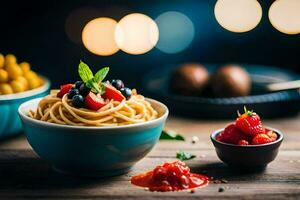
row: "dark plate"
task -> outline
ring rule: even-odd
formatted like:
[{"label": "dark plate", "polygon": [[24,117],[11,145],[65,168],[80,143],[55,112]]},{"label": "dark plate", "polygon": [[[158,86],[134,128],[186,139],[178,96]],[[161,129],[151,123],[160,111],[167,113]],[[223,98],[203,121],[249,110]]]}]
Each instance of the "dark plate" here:
[{"label": "dark plate", "polygon": [[[273,118],[291,116],[297,114],[300,108],[300,94],[295,90],[268,93],[263,89],[266,84],[300,79],[300,76],[288,70],[268,66],[243,64],[242,66],[249,72],[252,80],[252,91],[250,96],[229,98],[217,98],[195,97],[177,95],[170,92],[169,87],[169,83],[171,72],[177,66],[169,66],[155,69],[155,70],[145,76],[143,80],[143,88],[146,95],[159,100],[166,104],[169,108],[171,114],[177,114],[190,117],[217,119],[235,118],[237,110],[243,110],[244,105],[249,109],[253,109],[263,117],[266,118]],[[210,73],[214,71],[220,64],[204,64]]]}]

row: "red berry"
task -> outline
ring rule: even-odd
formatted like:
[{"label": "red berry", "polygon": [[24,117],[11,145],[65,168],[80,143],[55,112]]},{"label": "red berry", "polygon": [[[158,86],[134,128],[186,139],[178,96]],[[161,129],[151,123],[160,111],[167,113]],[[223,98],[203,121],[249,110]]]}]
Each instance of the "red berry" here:
[{"label": "red berry", "polygon": [[180,179],[180,183],[183,188],[185,188],[185,189],[189,187],[190,180],[187,176],[183,175],[182,175]]},{"label": "red berry", "polygon": [[183,171],[180,165],[178,165],[175,163],[172,164],[172,165],[168,167],[167,171],[169,172],[167,173],[175,173],[179,178],[183,173]]},{"label": "red berry", "polygon": [[238,143],[238,145],[244,146],[249,145],[249,142],[246,140],[240,140]]},{"label": "red berry", "polygon": [[265,128],[265,133],[271,138],[272,142],[277,140],[277,135],[274,131],[266,129]]},{"label": "red berry", "polygon": [[118,101],[120,102],[124,100],[126,98],[120,93],[122,92],[120,92],[112,86],[107,84],[106,84],[105,88],[106,86],[105,93],[101,96],[103,96],[103,98],[111,100],[114,99],[112,100]]},{"label": "red berry", "polygon": [[217,136],[217,140],[225,143],[236,144],[241,140],[246,140],[248,139],[247,135],[246,135],[237,128],[236,125],[232,124],[230,124],[225,128],[223,132],[222,132]]},{"label": "red berry", "polygon": [[245,109],[245,113],[240,116],[236,119],[236,125],[240,130],[249,135],[253,137],[256,135],[261,134],[263,134],[265,131],[262,124],[260,117],[255,113],[251,111],[246,110],[246,107]]},{"label": "red berry", "polygon": [[71,84],[65,84],[60,86],[60,90],[57,94],[57,97],[61,98],[70,91],[70,89],[74,86]]},{"label": "red berry", "polygon": [[264,144],[272,142],[272,139],[266,134],[259,134],[257,135],[253,138],[252,143],[254,145]]},{"label": "red berry", "polygon": [[216,137],[216,140],[222,142],[224,135],[224,131],[220,132]]},{"label": "red berry", "polygon": [[157,166],[153,171],[153,178],[155,181],[159,181],[166,180],[167,176],[167,172],[165,168],[161,166]]},{"label": "red berry", "polygon": [[86,107],[92,110],[98,110],[106,104],[104,100],[99,96],[98,96],[92,92],[90,92],[85,98],[84,103]]}]

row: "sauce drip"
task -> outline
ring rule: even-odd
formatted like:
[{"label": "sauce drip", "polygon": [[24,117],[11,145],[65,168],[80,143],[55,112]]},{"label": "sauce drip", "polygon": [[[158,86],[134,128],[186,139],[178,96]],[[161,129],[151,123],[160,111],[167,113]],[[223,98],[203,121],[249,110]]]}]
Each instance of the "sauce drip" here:
[{"label": "sauce drip", "polygon": [[196,174],[190,172],[190,168],[184,163],[179,161],[176,161],[171,163],[166,163],[160,166],[158,166],[152,171],[147,172],[142,174],[140,174],[131,178],[131,183],[138,186],[143,187],[149,188],[150,191],[158,191],[160,192],[175,191],[191,189],[204,187],[208,185],[210,178],[204,175]]}]

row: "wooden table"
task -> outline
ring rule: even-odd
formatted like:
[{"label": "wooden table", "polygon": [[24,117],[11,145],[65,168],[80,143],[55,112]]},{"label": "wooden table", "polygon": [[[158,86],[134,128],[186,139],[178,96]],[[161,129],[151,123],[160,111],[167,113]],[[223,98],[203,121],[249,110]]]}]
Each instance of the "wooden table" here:
[{"label": "wooden table", "polygon": [[[101,179],[87,179],[65,176],[54,172],[48,164],[38,158],[27,143],[25,138],[22,136],[0,143],[0,199],[18,199],[20,198],[33,199],[140,199],[144,200],[151,199],[263,199],[300,199],[300,116],[295,118],[280,120],[265,121],[265,124],[284,131],[285,137],[280,152],[276,160],[270,164],[264,172],[246,173],[230,169],[218,159],[209,138],[209,134],[214,130],[225,126],[229,122],[221,121],[206,121],[176,118],[170,117],[167,124],[168,128],[175,130],[186,136],[187,141],[183,142],[171,142],[161,141],[148,156],[136,164],[133,170],[128,174],[116,177]],[[211,183],[208,187],[197,190],[193,193],[188,191],[163,193],[151,192],[131,185],[129,181],[131,176],[151,169],[158,164],[168,161],[175,160],[176,151],[181,150],[179,149],[191,152],[197,155],[196,159],[187,162],[194,172],[203,173],[212,176],[218,180],[224,179],[226,183]],[[195,144],[190,143],[192,136],[198,136],[200,141]],[[219,188],[223,188],[224,192],[219,192]]]}]

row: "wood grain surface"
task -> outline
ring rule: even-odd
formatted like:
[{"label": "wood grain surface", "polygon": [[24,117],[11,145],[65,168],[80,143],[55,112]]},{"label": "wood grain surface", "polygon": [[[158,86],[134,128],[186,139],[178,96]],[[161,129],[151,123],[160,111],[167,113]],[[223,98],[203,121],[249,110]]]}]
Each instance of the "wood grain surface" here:
[{"label": "wood grain surface", "polygon": [[[284,141],[282,145],[278,156],[264,171],[252,172],[245,172],[230,168],[221,162],[217,157],[209,138],[210,133],[215,130],[224,127],[229,121],[207,121],[191,119],[169,118],[166,126],[170,129],[175,130],[186,136],[186,141],[182,142],[160,141],[147,157],[143,159],[135,165],[132,171],[124,175],[102,179],[97,178],[89,179],[62,175],[53,171],[50,165],[37,157],[27,142],[25,137],[21,135],[15,138],[0,142],[0,199],[113,199],[140,199],[144,200],[157,199],[300,199],[300,116],[298,117],[289,119],[265,121],[265,125],[280,129],[284,134]],[[194,160],[187,161],[193,172],[202,173],[214,177],[215,180],[224,180],[211,182],[209,186],[195,191],[195,194],[188,191],[163,193],[155,192],[151,192],[131,185],[129,181],[131,176],[150,170],[158,164],[168,161],[176,160],[175,155],[178,150],[184,150],[198,155]],[[199,142],[192,144],[191,139],[193,135],[199,137]],[[220,187],[225,191],[219,192]]]}]

